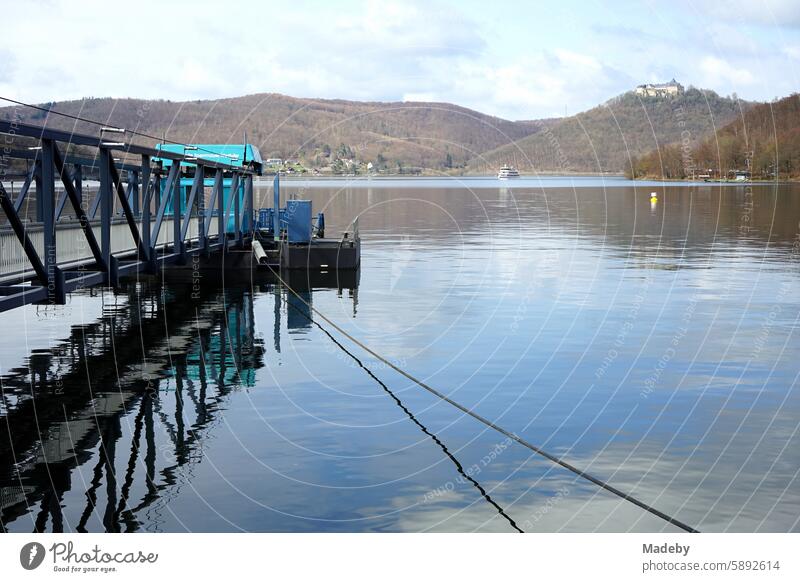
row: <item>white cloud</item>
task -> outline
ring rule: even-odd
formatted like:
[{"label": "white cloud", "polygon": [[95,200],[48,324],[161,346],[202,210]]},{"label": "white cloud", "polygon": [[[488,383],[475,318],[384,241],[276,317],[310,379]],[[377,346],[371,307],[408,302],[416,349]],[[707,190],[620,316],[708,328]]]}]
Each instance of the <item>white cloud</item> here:
[{"label": "white cloud", "polygon": [[762,50],[755,38],[743,27],[728,23],[716,22],[712,22],[695,33],[695,39],[701,42],[701,35],[713,42],[713,46],[716,52],[723,54],[729,57],[735,56],[748,57],[758,57]]},{"label": "white cloud", "polygon": [[315,32],[323,35],[338,48],[350,53],[356,51],[368,59],[387,55],[430,58],[480,54],[485,47],[485,41],[479,34],[477,24],[459,13],[434,2],[380,2],[369,0],[362,11],[337,17],[332,24],[325,22],[323,27]]},{"label": "white cloud", "polygon": [[[562,49],[522,51],[512,59],[498,58],[489,52],[480,24],[455,7],[435,1],[387,2],[366,1],[350,9],[297,7],[298,20],[276,21],[274,11],[251,12],[234,0],[230,1],[226,12],[248,14],[246,27],[237,19],[197,10],[187,10],[188,3],[152,4],[145,1],[134,14],[96,0],[76,12],[65,2],[57,2],[36,16],[30,8],[16,6],[9,18],[30,21],[35,17],[41,34],[31,43],[25,26],[10,30],[0,41],[0,49],[19,58],[15,69],[4,68],[0,77],[0,91],[23,99],[39,101],[98,96],[186,99],[213,98],[259,92],[281,92],[296,96],[374,100],[450,101],[503,117],[524,118],[562,114],[566,103],[573,112],[593,105],[619,91],[609,81],[609,70],[596,57]],[[87,21],[81,14],[105,15],[106,21]],[[63,30],[78,31],[78,35],[64,37]]]},{"label": "white cloud", "polygon": [[800,12],[796,0],[690,0],[691,7],[699,9],[706,14],[715,18],[733,22],[777,26],[795,26],[800,25]]},{"label": "white cloud", "polygon": [[436,94],[432,93],[416,93],[413,92],[404,94],[402,100],[405,102],[435,102],[438,100]]},{"label": "white cloud", "polygon": [[755,79],[754,75],[748,70],[744,68],[738,68],[732,65],[727,61],[718,57],[712,56],[706,56],[700,62],[700,69],[704,74],[712,86],[717,85],[728,84],[733,86],[735,91],[737,86],[745,86],[754,83]]},{"label": "white cloud", "polygon": [[[404,100],[448,101],[507,118],[540,118],[585,110],[644,81],[662,81],[670,78],[727,93],[737,90],[746,98],[769,98],[796,90],[797,39],[786,31],[786,42],[773,47],[734,21],[706,18],[714,3],[700,2],[700,9],[678,14],[684,27],[650,33],[633,18],[620,20],[608,15],[608,25],[581,29],[549,17],[523,4],[504,12],[498,26],[479,6],[458,4],[450,0],[364,1],[307,4],[297,0],[289,10],[257,8],[242,0],[204,5],[203,0],[140,0],[135,10],[124,4],[86,0],[78,11],[66,0],[42,3],[6,3],[3,19],[16,25],[5,27],[0,40],[0,94],[36,102],[95,96],[189,99],[214,98],[273,91],[296,96],[369,100]],[[769,2],[769,11],[789,21],[787,3]],[[519,24],[512,35],[503,36],[508,24]]]},{"label": "white cloud", "polygon": [[498,66],[465,64],[458,70],[452,95],[461,95],[461,103],[478,108],[480,103],[491,103],[495,114],[515,119],[532,117],[530,112],[537,112],[539,117],[563,116],[565,105],[571,114],[599,104],[620,91],[619,87],[627,87],[632,81],[626,74],[607,66],[593,56],[560,49],[518,59],[516,62]]}]

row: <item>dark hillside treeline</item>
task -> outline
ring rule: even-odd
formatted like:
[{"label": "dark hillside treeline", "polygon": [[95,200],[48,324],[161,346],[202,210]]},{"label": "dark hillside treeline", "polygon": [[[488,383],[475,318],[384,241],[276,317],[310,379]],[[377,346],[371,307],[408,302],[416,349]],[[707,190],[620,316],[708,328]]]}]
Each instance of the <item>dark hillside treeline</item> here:
[{"label": "dark hillside treeline", "polygon": [[758,179],[791,178],[800,177],[800,94],[794,94],[775,102],[755,105],[739,117],[698,143],[680,143],[666,145],[634,160],[628,173],[629,177],[642,178],[684,179],[701,177],[722,178],[730,177],[735,172],[750,172],[751,176]]},{"label": "dark hillside treeline", "polygon": [[[93,98],[44,104],[45,108],[102,122],[183,143],[242,143],[246,131],[248,141],[258,146],[263,157],[299,160],[306,168],[322,168],[355,161],[365,164],[371,161],[378,170],[400,173],[415,171],[458,172],[477,154],[539,131],[542,122],[509,121],[447,103],[402,102],[392,103],[297,98],[276,94],[257,94],[225,99],[180,102],[164,100]],[[97,135],[98,127],[50,113],[19,107],[0,108],[0,117],[64,130]],[[151,147],[157,140],[128,135],[128,139]]]},{"label": "dark hillside treeline", "polygon": [[723,97],[712,91],[689,87],[682,95],[667,97],[643,97],[631,92],[620,95],[597,107],[559,121],[513,142],[482,154],[470,162],[470,168],[477,172],[486,172],[503,163],[513,163],[523,172],[547,172],[622,173],[630,170],[632,160],[665,145],[677,142],[688,132],[694,140],[700,140],[713,133],[715,129],[739,117],[752,104],[734,97]]}]

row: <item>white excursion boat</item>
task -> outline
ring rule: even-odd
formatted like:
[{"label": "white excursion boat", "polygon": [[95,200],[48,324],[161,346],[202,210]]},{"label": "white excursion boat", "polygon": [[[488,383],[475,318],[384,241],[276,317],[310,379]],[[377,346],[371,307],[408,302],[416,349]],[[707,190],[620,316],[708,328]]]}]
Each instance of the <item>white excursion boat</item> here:
[{"label": "white excursion boat", "polygon": [[519,172],[512,166],[504,166],[499,169],[498,175],[498,179],[502,179],[519,178],[520,176]]}]

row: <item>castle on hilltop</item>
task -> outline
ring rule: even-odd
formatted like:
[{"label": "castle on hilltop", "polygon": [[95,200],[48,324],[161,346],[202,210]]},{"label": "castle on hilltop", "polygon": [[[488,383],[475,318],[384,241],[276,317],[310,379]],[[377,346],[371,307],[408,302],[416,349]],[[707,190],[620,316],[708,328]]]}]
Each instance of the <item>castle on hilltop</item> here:
[{"label": "castle on hilltop", "polygon": [[666,83],[654,84],[645,84],[637,86],[634,91],[636,95],[651,97],[667,97],[680,95],[684,93],[684,87],[673,78],[672,80]]}]

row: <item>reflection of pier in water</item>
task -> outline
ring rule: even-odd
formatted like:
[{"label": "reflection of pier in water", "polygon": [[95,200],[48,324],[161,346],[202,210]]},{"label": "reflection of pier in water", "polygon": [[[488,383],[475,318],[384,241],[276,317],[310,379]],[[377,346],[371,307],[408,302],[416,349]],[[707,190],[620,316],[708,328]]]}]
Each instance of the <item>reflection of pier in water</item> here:
[{"label": "reflection of pier in water", "polygon": [[[173,488],[181,485],[190,466],[202,460],[202,442],[211,427],[219,422],[221,404],[234,389],[255,385],[256,370],[264,365],[264,347],[255,330],[252,296],[247,285],[202,293],[202,297],[190,300],[190,287],[131,284],[126,290],[127,300],[105,307],[101,318],[90,324],[73,326],[70,337],[50,349],[34,351],[26,364],[1,376],[0,422],[5,424],[0,442],[0,530],[28,528],[19,520],[30,519],[31,531],[137,531],[153,518],[139,519],[141,512],[161,511]],[[276,313],[274,348],[280,350],[280,315]],[[266,282],[260,290],[274,293],[277,306],[282,291]],[[355,291],[344,281],[339,287],[349,287],[355,303]],[[301,291],[310,301],[310,290]]]}]

